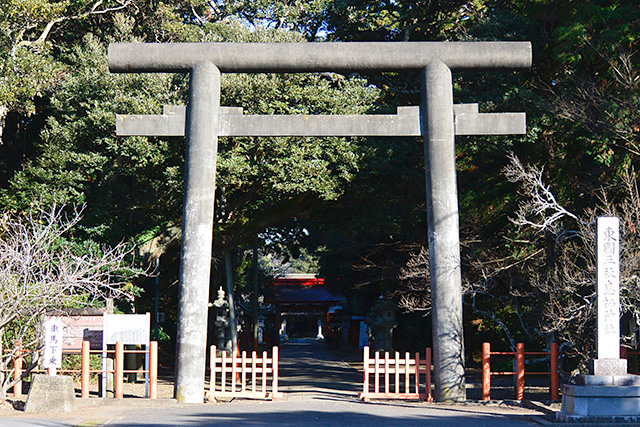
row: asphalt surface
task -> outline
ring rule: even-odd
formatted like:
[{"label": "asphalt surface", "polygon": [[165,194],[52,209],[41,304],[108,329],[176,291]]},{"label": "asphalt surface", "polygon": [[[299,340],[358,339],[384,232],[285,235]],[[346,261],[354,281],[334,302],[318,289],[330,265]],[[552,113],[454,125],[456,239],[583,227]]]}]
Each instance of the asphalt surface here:
[{"label": "asphalt surface", "polygon": [[178,404],[174,399],[126,399],[118,401],[111,399],[78,399],[79,412],[63,414],[26,414],[17,410],[0,418],[0,426],[14,427],[29,426],[201,426],[377,426],[435,426],[512,427],[540,425],[531,419],[543,419],[543,412],[505,404],[492,404],[471,403],[460,405],[450,405],[419,402],[388,401],[365,403],[356,397],[361,387],[361,374],[331,353],[327,352],[322,345],[309,340],[303,340],[299,342],[283,344],[280,348],[281,389],[285,398],[275,401],[236,400],[192,405]]}]

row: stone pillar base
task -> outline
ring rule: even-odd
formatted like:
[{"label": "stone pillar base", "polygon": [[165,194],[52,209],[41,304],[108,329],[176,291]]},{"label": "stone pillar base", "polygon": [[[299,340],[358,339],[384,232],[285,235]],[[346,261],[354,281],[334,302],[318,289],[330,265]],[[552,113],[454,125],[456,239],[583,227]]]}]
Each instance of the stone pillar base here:
[{"label": "stone pillar base", "polygon": [[623,422],[640,422],[640,376],[632,375],[613,375],[609,376],[581,375],[576,378],[576,385],[562,385],[562,411],[556,414],[556,422],[618,423]]},{"label": "stone pillar base", "polygon": [[595,376],[621,376],[627,374],[627,359],[609,358],[602,358],[600,359],[594,359],[590,360],[589,370],[589,374]]},{"label": "stone pillar base", "polygon": [[72,379],[70,376],[63,376],[33,375],[31,385],[25,406],[25,412],[30,413],[42,413],[40,412],[57,413],[73,412],[77,411],[77,407]]}]

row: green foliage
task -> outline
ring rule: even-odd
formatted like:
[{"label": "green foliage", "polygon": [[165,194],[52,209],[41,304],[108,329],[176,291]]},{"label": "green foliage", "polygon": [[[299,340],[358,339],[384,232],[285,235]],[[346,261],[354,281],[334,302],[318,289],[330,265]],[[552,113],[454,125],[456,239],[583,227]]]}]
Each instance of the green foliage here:
[{"label": "green foliage", "polygon": [[323,38],[327,24],[327,12],[332,3],[328,0],[309,0],[294,2],[275,2],[268,0],[247,1],[243,0],[232,0],[226,1],[216,0],[213,10],[219,18],[223,17],[227,19],[231,18],[256,30],[263,28],[285,29],[294,33],[301,33],[308,41],[314,41]]},{"label": "green foliage", "polygon": [[[62,354],[61,370],[78,370],[78,372],[71,374],[74,382],[81,382],[81,372],[82,356],[79,354]],[[89,356],[90,366],[90,370],[95,371],[100,371],[102,368],[102,354],[92,354]],[[90,375],[90,381],[96,382],[100,382],[100,375]]]},{"label": "green foliage", "polygon": [[[41,135],[43,140],[37,144],[38,153],[31,164],[14,176],[9,187],[0,193],[3,205],[22,210],[35,197],[42,194],[43,203],[78,203],[91,202],[91,210],[107,207],[113,214],[129,209],[133,196],[155,201],[150,210],[158,207],[158,211],[174,208],[179,200],[172,185],[181,185],[181,180],[176,181],[175,172],[182,149],[178,144],[166,142],[155,143],[145,138],[117,139],[114,134],[116,111],[129,111],[139,113],[152,113],[161,109],[160,105],[176,103],[170,99],[174,78],[170,76],[126,75],[108,74],[105,47],[94,37],[88,36],[83,46],[75,49],[68,57],[68,61],[76,66],[79,71],[68,76],[62,86],[51,99],[52,113]],[[114,227],[117,217],[99,219],[119,239],[125,229],[123,225]],[[141,92],[147,97],[153,96],[156,100],[151,102],[132,95],[133,92]],[[131,195],[122,185],[128,184],[139,190]],[[94,222],[92,228],[101,223]]]},{"label": "green foliage", "polygon": [[156,331],[155,329],[151,331],[151,340],[154,340],[160,342],[166,342],[171,340],[171,337],[163,327],[159,326],[156,335]]},{"label": "green foliage", "polygon": [[34,99],[45,96],[60,80],[63,69],[60,64],[56,63],[49,53],[36,52],[26,49],[20,49],[15,55],[6,57],[0,56],[0,106],[29,115],[37,112]]},{"label": "green foliage", "polygon": [[424,0],[412,1],[367,1],[341,0],[332,3],[328,10],[330,35],[331,39],[344,40],[446,40],[457,39],[463,35],[468,27],[485,14],[489,2],[481,0],[467,1],[428,1]]}]

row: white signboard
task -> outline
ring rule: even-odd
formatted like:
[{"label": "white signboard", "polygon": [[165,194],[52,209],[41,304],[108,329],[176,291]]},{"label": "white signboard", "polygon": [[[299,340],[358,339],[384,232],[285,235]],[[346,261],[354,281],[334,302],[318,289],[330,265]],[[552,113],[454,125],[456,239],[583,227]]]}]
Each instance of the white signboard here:
[{"label": "white signboard", "polygon": [[[103,371],[107,370],[106,360],[107,358],[106,354],[107,346],[115,344],[119,342],[126,345],[145,345],[145,349],[148,349],[150,341],[150,313],[142,314],[106,314],[105,312],[103,326]],[[145,370],[148,372],[145,374],[146,394],[148,397],[149,375],[149,357],[147,353],[145,360]],[[106,397],[106,373],[102,373],[102,398]]]},{"label": "white signboard", "polygon": [[61,366],[63,333],[64,325],[56,319],[51,319],[44,323],[45,341],[43,365],[46,369],[53,368],[59,369]]},{"label": "white signboard", "polygon": [[118,342],[130,345],[138,344],[143,345],[148,345],[150,340],[150,313],[144,314],[104,314],[104,345],[116,344]]},{"label": "white signboard", "polygon": [[597,359],[611,358],[618,359],[620,355],[620,277],[619,258],[620,244],[619,221],[617,217],[598,217],[597,222]]}]

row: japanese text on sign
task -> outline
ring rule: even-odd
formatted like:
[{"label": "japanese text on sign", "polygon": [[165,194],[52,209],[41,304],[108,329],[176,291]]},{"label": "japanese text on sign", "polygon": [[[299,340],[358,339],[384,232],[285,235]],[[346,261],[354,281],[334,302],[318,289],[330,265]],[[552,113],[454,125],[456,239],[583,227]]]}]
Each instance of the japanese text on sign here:
[{"label": "japanese text on sign", "polygon": [[43,366],[46,368],[60,368],[62,359],[62,346],[64,325],[56,319],[52,319],[44,323],[45,333],[45,340]]},{"label": "japanese text on sign", "polygon": [[597,221],[597,358],[619,358],[620,333],[619,262],[620,241],[619,224],[618,218],[612,217],[600,217]]}]

